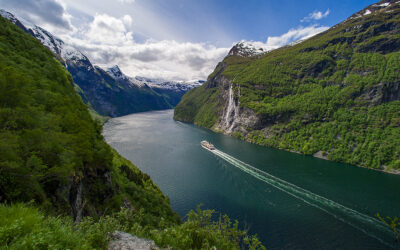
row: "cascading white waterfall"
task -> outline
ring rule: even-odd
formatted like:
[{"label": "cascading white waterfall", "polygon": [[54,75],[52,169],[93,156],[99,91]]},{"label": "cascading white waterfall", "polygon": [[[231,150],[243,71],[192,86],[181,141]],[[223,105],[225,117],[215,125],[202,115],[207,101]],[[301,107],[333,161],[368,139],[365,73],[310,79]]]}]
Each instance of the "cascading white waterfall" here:
[{"label": "cascading white waterfall", "polygon": [[226,109],[225,116],[224,114],[223,126],[226,130],[226,132],[231,133],[233,128],[235,124],[235,119],[237,118],[239,111],[239,103],[236,104],[235,100],[234,99],[233,84],[230,84],[228,96],[228,105]]},{"label": "cascading white waterfall", "polygon": [[234,109],[233,106],[234,101],[233,98],[233,90],[232,83],[229,88],[228,99],[228,106],[227,106],[224,118],[223,126],[226,128],[230,125],[230,119],[229,119],[233,109]]}]

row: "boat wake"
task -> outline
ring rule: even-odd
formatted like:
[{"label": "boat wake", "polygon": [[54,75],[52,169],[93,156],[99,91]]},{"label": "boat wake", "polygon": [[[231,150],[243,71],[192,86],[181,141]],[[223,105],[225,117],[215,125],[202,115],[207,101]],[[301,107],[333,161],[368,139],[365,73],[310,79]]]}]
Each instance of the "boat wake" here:
[{"label": "boat wake", "polygon": [[233,157],[219,150],[215,149],[209,151],[234,166],[260,180],[278,189],[283,192],[304,202],[307,204],[323,211],[344,223],[345,223],[355,228],[369,236],[377,240],[388,247],[395,248],[395,234],[381,222],[373,217],[366,215],[328,199],[297,186],[281,179],[256,168]]}]

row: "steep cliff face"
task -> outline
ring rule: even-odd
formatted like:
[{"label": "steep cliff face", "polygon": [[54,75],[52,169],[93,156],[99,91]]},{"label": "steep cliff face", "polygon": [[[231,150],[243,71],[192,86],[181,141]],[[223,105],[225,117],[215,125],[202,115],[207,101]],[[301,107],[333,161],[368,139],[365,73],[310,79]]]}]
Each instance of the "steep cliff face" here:
[{"label": "steep cliff face", "polygon": [[261,123],[261,117],[256,114],[255,112],[248,108],[240,106],[240,85],[236,85],[230,81],[227,77],[222,76],[218,80],[218,85],[220,86],[220,90],[221,96],[224,101],[224,107],[219,115],[218,123],[214,124],[213,129],[217,131],[222,131],[227,134],[231,134],[234,132],[246,133],[248,128],[256,128],[262,125]]},{"label": "steep cliff face", "polygon": [[304,41],[263,53],[252,53],[248,46],[236,45],[210,76],[204,86],[191,91],[185,95],[175,109],[175,119],[190,122],[256,143],[311,155],[316,154],[329,159],[369,167],[384,169],[393,169],[400,168],[400,141],[399,121],[400,99],[399,93],[400,85],[400,2],[392,1],[381,1],[355,14],[343,22],[322,33]]}]

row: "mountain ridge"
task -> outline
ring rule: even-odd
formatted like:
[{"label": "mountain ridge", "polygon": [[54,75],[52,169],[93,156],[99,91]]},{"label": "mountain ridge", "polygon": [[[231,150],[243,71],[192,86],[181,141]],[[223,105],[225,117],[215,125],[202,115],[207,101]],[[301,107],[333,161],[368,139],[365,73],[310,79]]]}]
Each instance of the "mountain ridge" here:
[{"label": "mountain ridge", "polygon": [[138,81],[137,78],[125,76],[117,65],[114,73],[118,73],[120,77],[116,77],[110,69],[103,69],[98,66],[92,64],[88,57],[78,50],[67,44],[44,29],[38,26],[16,17],[11,13],[4,10],[0,10],[0,15],[6,18],[27,33],[40,40],[42,44],[49,48],[72,75],[80,95],[86,104],[100,114],[104,116],[115,117],[137,112],[172,108],[177,104],[185,92],[199,85],[187,84],[182,84],[175,88],[170,88],[164,91],[161,86],[149,84],[145,81]]}]

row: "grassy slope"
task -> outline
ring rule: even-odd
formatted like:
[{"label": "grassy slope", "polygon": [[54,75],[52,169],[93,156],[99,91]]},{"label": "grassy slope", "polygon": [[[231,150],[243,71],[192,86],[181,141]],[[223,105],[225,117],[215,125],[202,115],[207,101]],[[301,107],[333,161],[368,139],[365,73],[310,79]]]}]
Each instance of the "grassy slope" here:
[{"label": "grassy slope", "polygon": [[[230,56],[224,59],[226,67],[221,73],[233,81],[236,89],[240,86],[240,106],[250,108],[261,116],[274,120],[273,124],[265,124],[264,130],[254,130],[245,136],[248,141],[311,155],[321,150],[329,159],[372,168],[400,169],[400,101],[375,101],[367,95],[376,92],[383,92],[400,81],[400,54],[398,50],[400,42],[400,12],[397,7],[390,13],[381,13],[351,20],[298,45],[279,49],[259,57],[245,58]],[[212,87],[210,79],[202,89],[198,89],[187,94],[176,108],[175,118],[195,123],[210,128],[215,124],[204,122],[203,117],[213,117],[208,121],[217,121],[220,113],[215,109],[205,108],[219,105],[217,101],[208,102],[214,92],[218,91],[218,86]],[[213,74],[219,71],[218,67]]]},{"label": "grassy slope", "polygon": [[215,88],[211,89],[207,89],[204,84],[202,86],[193,89],[184,95],[179,105],[180,106],[175,109],[174,116],[179,118],[179,120],[186,122],[194,123],[197,125],[205,127],[210,127],[217,122],[218,117],[215,115],[215,111],[220,108],[218,99],[219,95],[219,91]]}]

